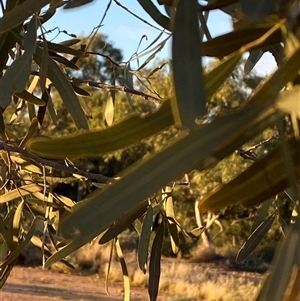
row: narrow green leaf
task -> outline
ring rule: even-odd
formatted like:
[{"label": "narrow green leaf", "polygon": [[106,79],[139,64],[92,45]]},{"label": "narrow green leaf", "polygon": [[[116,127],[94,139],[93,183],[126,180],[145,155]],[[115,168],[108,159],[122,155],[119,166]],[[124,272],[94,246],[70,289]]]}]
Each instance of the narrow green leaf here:
[{"label": "narrow green leaf", "polygon": [[15,60],[13,62],[9,67],[4,74],[0,79],[0,107],[5,108],[9,105],[11,99],[14,92],[22,92],[26,85],[31,72],[32,56],[35,50],[36,35],[36,31],[37,23],[35,15],[31,20],[28,25],[28,29],[24,37],[24,43],[25,49],[24,53]]},{"label": "narrow green leaf", "polygon": [[268,212],[268,210],[271,204],[272,200],[270,199],[261,204],[258,209],[254,218],[254,220],[251,228],[251,232],[254,232],[259,225],[266,219]]},{"label": "narrow green leaf", "polygon": [[294,80],[298,74],[300,67],[300,47],[294,53],[284,59],[279,67],[266,81],[263,85],[259,85],[252,94],[245,102],[246,105],[274,103],[279,94],[280,97],[279,91],[290,81]]},{"label": "narrow green leaf", "polygon": [[24,90],[20,92],[15,92],[14,95],[25,100],[30,103],[34,104],[35,105],[41,106],[45,106],[45,102],[41,99],[30,93],[26,90]]},{"label": "narrow green leaf", "polygon": [[67,9],[76,8],[89,3],[93,2],[95,0],[72,0],[68,2],[66,2],[68,3],[64,5],[64,9]]},{"label": "narrow green leaf", "polygon": [[25,136],[23,138],[19,145],[19,147],[23,148],[28,140],[34,136],[38,128],[38,122],[37,118],[33,118]]},{"label": "narrow green leaf", "polygon": [[8,192],[4,195],[1,196],[0,203],[5,203],[13,200],[21,196],[25,196],[33,192],[37,192],[43,190],[43,187],[40,186],[36,184],[27,184],[29,185],[25,185],[13,190]]},{"label": "narrow green leaf", "polygon": [[[176,254],[178,253],[179,247],[178,249],[179,244],[178,229],[176,224],[169,219],[167,221],[170,234],[171,246],[173,253]],[[172,196],[168,195],[169,194],[173,191],[172,190],[170,186],[166,186],[164,190],[165,190],[166,196],[165,205],[166,215],[168,218],[171,217],[175,219],[175,215],[174,211],[173,200]]]},{"label": "narrow green leaf", "polygon": [[173,120],[170,107],[170,102],[167,100],[157,112],[144,118],[135,115],[119,123],[112,126],[108,129],[77,133],[64,137],[60,137],[55,139],[43,138],[35,138],[28,141],[26,147],[38,155],[48,158],[63,158],[68,157],[72,158],[76,157],[93,156],[116,150],[138,142],[143,139],[155,134],[173,124]]},{"label": "narrow green leaf", "polygon": [[90,93],[87,91],[83,89],[78,86],[74,85],[76,84],[71,83],[72,87],[76,94],[83,96],[90,96]]},{"label": "narrow green leaf", "polygon": [[260,59],[264,53],[261,49],[256,50],[252,51],[251,51],[244,66],[244,72],[247,76],[255,66]]},{"label": "narrow green leaf", "polygon": [[139,240],[138,249],[138,261],[139,267],[145,274],[146,272],[146,266],[148,258],[149,246],[150,237],[153,223],[153,209],[151,205],[149,205],[143,221]]},{"label": "narrow green leaf", "polygon": [[24,201],[21,201],[17,207],[15,211],[14,217],[13,220],[12,229],[13,237],[14,241],[18,243],[19,241],[20,235],[22,231],[21,226],[21,221],[22,213],[24,205]]},{"label": "narrow green leaf", "polygon": [[[76,57],[83,57],[84,53],[83,52],[72,48],[67,46],[61,43],[54,43],[47,41],[47,46],[48,50],[49,50],[55,53],[57,52],[60,53],[68,54],[72,55]],[[42,43],[38,46],[43,46],[43,43]]]},{"label": "narrow green leaf", "polygon": [[219,63],[217,67],[216,67],[204,75],[204,76],[206,99],[209,100],[217,91],[224,83],[227,78],[231,75],[234,69],[238,63],[242,55],[239,53],[234,53],[229,56],[225,58]]},{"label": "narrow green leaf", "polygon": [[254,250],[268,232],[271,227],[273,223],[275,218],[275,214],[273,214],[263,221],[248,238],[243,245],[239,251],[237,255],[236,262],[240,263],[246,259]]},{"label": "narrow green leaf", "polygon": [[13,252],[9,253],[9,254],[4,261],[0,263],[0,269],[2,269],[11,264],[18,256],[29,242],[35,231],[36,225],[36,218],[34,218],[29,228],[28,232],[27,232],[24,240],[17,245]]},{"label": "narrow green leaf", "polygon": [[290,114],[294,113],[295,115],[296,113],[297,118],[300,119],[300,85],[295,85],[289,90],[283,91],[279,96],[275,104],[275,106],[281,110]]},{"label": "narrow green leaf", "polygon": [[196,0],[184,1],[186,0],[179,0],[177,6],[173,34],[172,57],[173,73],[176,96],[176,100],[172,101],[172,106],[175,122],[180,124],[189,128],[195,127],[195,122],[197,117],[204,115],[205,111],[205,98],[202,72],[201,59],[199,51],[201,47],[200,34],[198,19],[198,4]]},{"label": "narrow green leaf", "polygon": [[[238,50],[245,45],[258,39],[268,32],[272,27],[277,25],[272,24],[268,26],[254,28],[256,27],[247,28],[234,31],[217,37],[202,44],[202,55],[206,56],[215,57],[222,57],[227,56],[234,52]],[[280,28],[277,28],[277,30],[271,34],[266,37],[261,43],[253,44],[253,46],[249,48],[245,49],[245,51],[253,50],[278,43],[280,43],[282,39],[282,36]]]},{"label": "narrow green leaf", "polygon": [[124,286],[124,301],[129,301],[130,299],[130,281],[127,267],[123,254],[120,244],[118,239],[116,239],[115,248],[116,246],[116,253],[120,262],[122,270]]},{"label": "narrow green leaf", "polygon": [[[74,70],[80,70],[80,68],[70,60],[67,59],[63,56],[56,53],[54,54],[51,53],[51,58],[55,61],[65,66],[66,67],[70,68]],[[45,47],[44,45],[43,50],[44,52]],[[43,63],[45,60],[43,58]],[[48,61],[48,57],[47,59],[46,61]]]},{"label": "narrow green leaf", "polygon": [[[254,206],[258,204],[289,187],[289,183],[287,179],[287,173],[285,167],[285,162],[283,161],[282,150],[280,146],[263,158],[257,161],[239,176],[228,183],[218,188],[214,191],[203,198],[199,205],[201,210],[218,210],[233,204],[237,204],[239,203],[245,206]],[[300,173],[300,144],[291,138],[289,142],[293,153],[294,167]]]},{"label": "narrow green leaf", "polygon": [[152,18],[155,21],[161,26],[166,29],[170,31],[171,31],[171,20],[165,16],[160,13],[160,12],[151,0],[138,0],[139,3],[143,8]]},{"label": "narrow green leaf", "polygon": [[[53,60],[50,56],[48,59],[48,76],[59,93],[66,107],[78,128],[88,129],[88,124],[85,116],[79,101],[65,73],[61,69]],[[41,66],[43,57],[43,50],[37,46],[36,51],[34,56],[34,60]]]},{"label": "narrow green leaf", "polygon": [[211,157],[216,155],[220,158],[231,153],[251,138],[259,133],[266,127],[273,123],[276,118],[283,118],[271,109],[265,111],[260,106],[249,109],[244,109],[219,118],[213,122],[191,132],[183,131],[165,148],[149,157],[141,160],[130,166],[120,180],[116,181],[102,190],[96,190],[87,196],[75,210],[64,218],[60,225],[60,232],[68,238],[73,237],[71,241],[48,259],[46,266],[50,266],[54,262],[68,255],[101,233],[125,212],[138,205],[143,200],[172,181],[193,168],[196,164],[208,167],[212,163]]},{"label": "narrow green leaf", "polygon": [[70,39],[59,42],[60,45],[67,46],[67,47],[72,46],[80,42],[82,40],[78,38],[73,38],[71,39]]},{"label": "narrow green leaf", "polygon": [[2,216],[0,216],[0,234],[4,240],[8,248],[11,252],[15,250],[16,246],[13,240],[13,236],[12,232],[9,231],[6,226],[3,219],[2,220]]},{"label": "narrow green leaf", "polygon": [[264,284],[258,296],[255,300],[256,301],[272,300],[273,301],[282,301],[289,284],[294,267],[297,267],[299,270],[300,260],[300,218],[298,217],[295,222],[296,223],[290,225],[287,236],[284,238],[275,254],[275,257],[269,278]]},{"label": "narrow green leaf", "polygon": [[104,244],[108,242],[112,239],[115,238],[123,231],[128,227],[138,218],[144,213],[147,207],[147,201],[143,201],[137,206],[133,208],[127,212],[123,214],[123,216],[114,223],[104,234],[99,240],[99,244]]},{"label": "narrow green leaf", "polygon": [[[289,184],[281,147],[278,147],[263,158],[258,160],[245,171],[236,178],[224,185],[219,187],[214,191],[203,198],[198,207],[202,210],[218,210],[230,205],[239,203],[245,206],[254,206],[262,202],[289,187]],[[293,154],[294,166],[295,170],[300,174],[300,144],[293,138],[289,138],[289,144]]]},{"label": "narrow green leaf", "polygon": [[112,96],[108,97],[108,98],[106,102],[105,113],[105,119],[108,126],[112,126],[114,117],[114,101]]},{"label": "narrow green leaf", "polygon": [[34,0],[28,0],[21,3],[8,12],[1,18],[0,19],[0,33],[3,33],[13,28],[22,23],[26,20],[32,15],[37,12],[44,6],[50,3],[52,1],[50,0],[40,0],[38,1]]},{"label": "narrow green leaf", "polygon": [[152,245],[149,266],[149,278],[148,291],[150,298],[151,301],[156,301],[158,293],[160,277],[161,269],[161,257],[163,241],[164,229],[164,222],[162,222],[159,227],[155,237]]}]

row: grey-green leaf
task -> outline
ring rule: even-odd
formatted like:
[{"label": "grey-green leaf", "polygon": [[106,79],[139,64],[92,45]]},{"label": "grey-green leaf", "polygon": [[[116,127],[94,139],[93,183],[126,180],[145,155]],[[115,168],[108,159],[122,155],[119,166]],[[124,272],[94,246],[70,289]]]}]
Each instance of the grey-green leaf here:
[{"label": "grey-green leaf", "polygon": [[274,214],[270,216],[267,219],[261,223],[256,229],[249,237],[243,245],[239,251],[236,260],[237,264],[245,260],[253,251],[261,241],[265,235],[266,235],[273,223],[275,218],[275,214]]},{"label": "grey-green leaf", "polygon": [[138,247],[138,261],[139,267],[144,273],[146,272],[146,268],[145,267],[147,263],[148,255],[148,251],[150,238],[153,222],[153,209],[151,205],[149,205],[145,216],[143,221]]},{"label": "grey-green leaf", "polygon": [[25,49],[24,53],[15,60],[8,68],[3,77],[0,78],[0,107],[6,108],[10,102],[14,92],[21,92],[25,87],[31,72],[32,56],[35,50],[36,32],[36,27],[37,25],[36,18],[34,15],[28,25],[28,29],[24,37],[24,45]]},{"label": "grey-green leaf", "polygon": [[164,229],[164,222],[162,222],[159,227],[155,237],[152,245],[149,266],[149,277],[148,292],[150,297],[150,301],[156,301],[158,293],[160,277],[161,269],[161,257],[163,241]]},{"label": "grey-green leaf", "polygon": [[202,72],[201,59],[199,51],[201,47],[200,32],[199,27],[197,9],[198,11],[198,4],[196,0],[187,1],[183,0],[179,0],[177,6],[173,34],[172,57],[173,72],[175,89],[177,101],[172,101],[172,106],[175,122],[192,129],[195,125],[195,121],[197,117],[204,115],[206,106]]}]

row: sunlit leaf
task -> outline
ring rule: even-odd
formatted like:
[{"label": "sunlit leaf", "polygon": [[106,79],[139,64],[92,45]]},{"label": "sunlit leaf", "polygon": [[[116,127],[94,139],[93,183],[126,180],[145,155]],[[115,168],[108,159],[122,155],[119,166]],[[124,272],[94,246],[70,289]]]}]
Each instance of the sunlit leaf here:
[{"label": "sunlit leaf", "polygon": [[19,147],[21,147],[23,148],[26,144],[27,141],[34,136],[38,128],[38,122],[37,118],[33,118],[26,134],[23,138],[19,145]]},{"label": "sunlit leaf", "polygon": [[112,97],[113,96],[109,96],[106,102],[105,111],[105,119],[108,126],[111,126],[113,124],[114,114],[114,101]]},{"label": "sunlit leaf", "polygon": [[155,301],[157,298],[159,285],[161,269],[161,257],[163,240],[164,228],[164,222],[162,222],[159,227],[155,237],[153,241],[150,258],[149,267],[149,276],[148,291],[150,298],[151,301]]},{"label": "sunlit leaf", "polygon": [[21,241],[14,250],[13,252],[9,253],[5,260],[0,263],[0,268],[1,270],[5,267],[13,262],[23,250],[25,247],[29,242],[35,231],[36,221],[36,219],[34,218],[28,230],[24,239],[24,240]]},{"label": "sunlit leaf", "polygon": [[292,113],[296,114],[297,118],[300,119],[300,85],[295,85],[297,86],[293,86],[291,90],[287,90],[280,93],[279,97],[274,105],[281,110],[290,114]]},{"label": "sunlit leaf", "polygon": [[22,213],[24,205],[24,201],[21,201],[18,205],[15,211],[14,218],[13,217],[12,231],[14,242],[18,243],[20,238],[20,235],[22,231],[21,226],[21,221]]},{"label": "sunlit leaf", "polygon": [[145,274],[146,270],[146,266],[148,258],[149,246],[150,238],[153,222],[153,209],[151,205],[149,205],[147,211],[143,220],[140,236],[138,246],[138,261],[139,267]]},{"label": "sunlit leaf", "polygon": [[200,38],[200,34],[197,11],[197,1],[191,1],[179,0],[177,5],[173,35],[172,56],[173,73],[176,96],[176,101],[172,99],[172,109],[174,117],[176,123],[189,128],[193,128],[197,117],[202,116],[205,112],[205,97],[204,93],[201,60],[199,51],[201,43]]},{"label": "sunlit leaf", "polygon": [[93,156],[122,148],[137,142],[158,132],[173,124],[173,119],[170,107],[170,102],[167,100],[157,112],[144,118],[140,118],[139,116],[134,116],[112,126],[104,130],[100,130],[77,133],[64,137],[60,137],[55,139],[43,138],[36,138],[29,141],[26,146],[28,148],[33,152],[44,157],[56,158]]},{"label": "sunlit leaf", "polygon": [[[230,182],[219,187],[214,191],[203,198],[200,203],[200,210],[218,210],[232,204],[240,203],[246,206],[253,206],[260,203],[289,187],[288,176],[286,170],[281,147],[277,147],[275,150],[268,154],[263,158],[258,160],[244,172]],[[292,152],[295,170],[300,174],[300,144],[290,137],[289,142]]]},{"label": "sunlit leaf", "polygon": [[116,239],[115,248],[116,246],[116,253],[120,262],[122,270],[124,286],[124,301],[129,301],[130,299],[130,281],[127,267],[123,254],[120,244],[118,239]]},{"label": "sunlit leaf", "polygon": [[233,54],[225,58],[213,69],[207,73],[202,77],[204,77],[206,98],[208,101],[224,83],[227,78],[231,75],[234,69],[238,63],[242,55],[239,53],[233,53]]},{"label": "sunlit leaf", "polygon": [[263,221],[254,231],[248,238],[243,245],[239,251],[236,260],[237,264],[245,260],[254,250],[264,237],[267,233],[271,227],[273,223],[275,218],[275,214],[273,214]]},{"label": "sunlit leaf", "polygon": [[190,132],[182,131],[179,136],[159,152],[152,155],[131,165],[120,179],[104,189],[96,190],[90,194],[81,202],[76,205],[72,213],[68,215],[61,221],[60,228],[61,233],[72,240],[48,259],[45,266],[49,266],[54,262],[63,258],[94,238],[102,232],[127,211],[136,206],[150,195],[165,186],[177,177],[181,177],[186,172],[201,162],[205,167],[212,163],[211,156],[215,154],[225,156],[229,154],[261,131],[280,116],[272,110],[263,111],[261,107],[238,111],[218,119],[211,123]]},{"label": "sunlit leaf", "polygon": [[1,196],[0,203],[5,203],[13,200],[21,196],[25,196],[33,192],[37,192],[43,190],[43,187],[40,186],[36,184],[27,184],[29,185],[24,185],[20,187],[17,189],[12,190]]},{"label": "sunlit leaf", "polygon": [[[213,39],[203,43],[202,48],[202,55],[206,56],[219,57],[223,57],[228,55],[238,50],[245,45],[258,39],[268,32],[273,27],[273,23],[272,26],[266,27],[254,27],[237,30],[217,37]],[[272,45],[281,42],[282,37],[280,28],[276,26],[276,30],[269,35],[262,41],[252,46],[244,50],[246,51],[253,50],[259,48]]]}]

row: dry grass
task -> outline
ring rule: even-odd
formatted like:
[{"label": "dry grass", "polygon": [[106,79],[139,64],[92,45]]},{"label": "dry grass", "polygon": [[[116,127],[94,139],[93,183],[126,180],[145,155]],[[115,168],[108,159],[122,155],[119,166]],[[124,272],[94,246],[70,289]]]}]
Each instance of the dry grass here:
[{"label": "dry grass", "polygon": [[[170,300],[181,301],[203,301],[251,301],[257,292],[260,277],[250,278],[241,275],[241,273],[234,273],[208,263],[204,264],[198,262],[206,262],[215,258],[214,250],[199,248],[192,259],[192,261],[184,261],[165,259],[162,260],[162,272],[160,282],[160,291],[166,293],[170,296]],[[72,255],[71,260],[83,269],[87,269],[91,272],[96,272],[104,277],[106,276],[111,245],[109,244],[100,246],[96,243],[85,246]],[[131,281],[131,286],[147,287],[148,274],[144,275],[138,268],[136,255],[136,251],[126,251],[124,255]],[[109,275],[109,282],[122,281],[123,277],[120,265],[114,254]]]}]

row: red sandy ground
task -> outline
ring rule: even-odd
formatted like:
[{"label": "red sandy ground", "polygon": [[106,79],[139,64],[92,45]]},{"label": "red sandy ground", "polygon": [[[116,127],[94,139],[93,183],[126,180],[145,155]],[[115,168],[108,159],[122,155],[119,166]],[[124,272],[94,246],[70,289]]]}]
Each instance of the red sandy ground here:
[{"label": "red sandy ground", "polygon": [[[64,301],[68,300],[77,301],[102,301],[106,300],[111,301],[116,301],[123,300],[123,283],[113,283],[109,284],[109,290],[110,296],[107,296],[105,289],[104,280],[96,276],[84,276],[64,274],[49,270],[44,270],[38,267],[36,268],[15,266],[6,282],[0,292],[0,300],[3,301]],[[148,300],[147,289],[137,288],[131,288],[131,301],[143,301]],[[158,300],[163,301],[168,300],[161,295]]]}]

